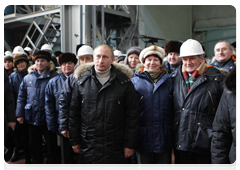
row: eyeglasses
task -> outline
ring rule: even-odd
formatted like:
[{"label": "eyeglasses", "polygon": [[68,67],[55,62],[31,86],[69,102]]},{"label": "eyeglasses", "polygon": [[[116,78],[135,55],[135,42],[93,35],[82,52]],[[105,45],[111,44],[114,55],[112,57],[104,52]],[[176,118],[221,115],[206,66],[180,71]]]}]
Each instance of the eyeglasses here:
[{"label": "eyeglasses", "polygon": [[228,48],[219,48],[214,51],[219,52],[221,52],[222,51],[224,52],[231,49]]}]

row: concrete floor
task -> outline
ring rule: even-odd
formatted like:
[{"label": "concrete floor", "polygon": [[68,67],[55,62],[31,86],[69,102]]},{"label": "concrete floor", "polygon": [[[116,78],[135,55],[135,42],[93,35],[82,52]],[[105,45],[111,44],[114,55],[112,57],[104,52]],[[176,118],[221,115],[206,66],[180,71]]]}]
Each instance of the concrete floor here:
[{"label": "concrete floor", "polygon": [[[26,167],[25,163],[25,159],[23,154],[18,161],[14,162],[7,161],[6,164],[7,168],[10,170],[31,170],[34,168],[32,167]],[[57,170],[62,170],[62,167],[60,166],[55,169]],[[44,166],[44,170],[47,170],[46,166],[45,168]],[[46,162],[46,158],[45,157],[44,162]]]}]

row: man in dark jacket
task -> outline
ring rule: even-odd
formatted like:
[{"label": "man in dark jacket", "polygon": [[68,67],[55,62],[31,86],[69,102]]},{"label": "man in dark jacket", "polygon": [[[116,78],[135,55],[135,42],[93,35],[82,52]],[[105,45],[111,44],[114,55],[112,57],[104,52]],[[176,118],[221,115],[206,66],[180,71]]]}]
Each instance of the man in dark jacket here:
[{"label": "man in dark jacket", "polygon": [[50,61],[51,57],[51,53],[41,50],[36,52],[34,56],[35,64],[28,68],[28,72],[29,74],[25,76],[21,84],[20,85],[17,103],[16,114],[17,119],[20,124],[22,124],[24,120],[29,124],[29,138],[30,151],[32,158],[32,163],[36,163],[40,164],[43,163],[42,140],[42,135],[44,135],[45,140],[47,144],[47,163],[58,163],[58,160],[56,158],[56,150],[57,142],[55,133],[51,131],[48,131],[46,123],[45,102],[45,88],[49,80],[54,77],[58,75],[55,71],[55,65]]},{"label": "man in dark jacket", "polygon": [[234,66],[236,61],[236,57],[233,55],[233,51],[232,47],[230,43],[226,41],[220,41],[215,45],[214,49],[215,55],[215,60],[211,65],[218,68],[223,69],[231,70]]},{"label": "man in dark jacket", "polygon": [[69,130],[70,140],[74,152],[80,153],[79,157],[80,163],[118,163],[116,164],[126,163],[126,158],[130,157],[134,152],[137,142],[139,123],[139,119],[138,104],[134,87],[130,79],[133,75],[132,70],[124,65],[116,63],[112,64],[114,55],[111,49],[108,45],[101,45],[94,49],[94,63],[79,66],[74,72],[74,76],[77,80],[73,90],[69,118]]},{"label": "man in dark jacket", "polygon": [[173,92],[174,104],[174,113],[175,111],[174,120],[175,146],[175,159],[176,163],[185,164],[211,164],[211,156],[210,149],[212,134],[212,125],[214,118],[222,93],[223,89],[221,84],[223,79],[223,76],[219,70],[213,67],[208,67],[203,55],[204,53],[201,44],[195,40],[189,39],[182,44],[180,51],[180,57],[182,57],[183,64],[174,80]]},{"label": "man in dark jacket", "polygon": [[74,72],[74,68],[77,62],[77,58],[76,58],[75,54],[67,52],[59,55],[59,63],[61,67],[62,72],[57,76],[56,76],[49,81],[47,85],[45,90],[46,118],[48,130],[54,131],[55,132],[60,136],[61,140],[61,149],[62,153],[61,155],[62,159],[62,163],[68,164],[70,163],[74,163],[73,153],[71,145],[69,143],[69,139],[65,137],[62,136],[61,131],[59,127],[59,98],[62,87],[66,79]]},{"label": "man in dark jacket", "polygon": [[170,77],[175,77],[177,73],[177,71],[182,64],[182,59],[179,57],[180,53],[180,48],[182,44],[182,42],[171,40],[173,41],[170,41],[165,45],[164,50],[165,48],[165,53],[167,56],[167,61],[164,62],[165,67],[167,68],[168,72],[170,75]]},{"label": "man in dark jacket", "polygon": [[225,87],[221,100],[219,104],[213,124],[213,136],[211,144],[211,148],[212,162],[214,164],[225,164],[234,163],[236,160],[236,65],[231,71],[224,81]]}]

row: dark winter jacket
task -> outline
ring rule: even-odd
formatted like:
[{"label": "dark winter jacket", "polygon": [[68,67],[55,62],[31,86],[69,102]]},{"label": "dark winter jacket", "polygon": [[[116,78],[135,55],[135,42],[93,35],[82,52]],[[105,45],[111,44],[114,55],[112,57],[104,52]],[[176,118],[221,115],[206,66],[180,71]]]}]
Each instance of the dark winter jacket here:
[{"label": "dark winter jacket", "polygon": [[176,76],[178,72],[179,67],[183,64],[182,63],[181,61],[178,66],[176,68],[172,68],[168,61],[164,61],[164,65],[168,71],[168,74],[171,75],[169,76],[173,78],[176,77]]},{"label": "dark winter jacket", "polygon": [[8,122],[14,122],[16,121],[15,112],[15,102],[12,93],[11,84],[10,86],[8,75],[4,68],[4,139],[6,143],[6,136],[8,129]]},{"label": "dark winter jacket", "polygon": [[23,116],[27,123],[36,126],[42,125],[46,125],[45,101],[45,89],[47,84],[50,79],[58,75],[55,71],[55,67],[51,61],[50,64],[50,70],[48,67],[43,76],[39,76],[39,74],[35,68],[35,64],[28,68],[28,70],[29,74],[25,76],[20,86],[19,91],[17,103],[16,113],[16,117],[18,117]]},{"label": "dark winter jacket", "polygon": [[59,128],[59,98],[62,87],[64,83],[67,78],[62,71],[61,73],[50,80],[47,85],[45,91],[45,103],[46,115],[46,119],[48,130],[52,130],[61,135],[61,131]]},{"label": "dark winter jacket", "polygon": [[212,134],[212,125],[214,118],[223,90],[222,84],[223,76],[221,72],[217,69],[213,67],[208,68],[195,82],[188,93],[187,87],[182,74],[181,70],[182,68],[180,67],[178,75],[175,77],[173,89],[174,107],[174,126],[175,146],[177,150],[199,153],[210,154],[210,149]]},{"label": "dark winter jacket", "polygon": [[230,59],[223,67],[220,62],[216,60],[211,64],[213,66],[221,69],[225,69],[230,70],[234,67],[235,63],[236,62],[232,59]]},{"label": "dark winter jacket", "polygon": [[139,127],[139,119],[138,104],[134,87],[130,79],[133,75],[132,70],[125,65],[116,63],[112,64],[110,79],[102,86],[96,77],[95,70],[93,63],[88,64],[86,65],[81,65],[74,71],[74,77],[78,79],[75,83],[75,86],[73,90],[69,118],[69,129],[70,141],[72,145],[81,144],[79,160],[83,163],[125,163],[124,152],[124,147],[133,149],[136,147]]},{"label": "dark winter jacket", "polygon": [[213,136],[211,146],[212,159],[212,163],[217,164],[225,164],[234,163],[236,160],[236,68],[235,66],[227,77],[226,76],[225,83],[225,89],[218,107],[216,115],[213,124]]},{"label": "dark winter jacket", "polygon": [[64,83],[59,97],[59,127],[61,131],[69,131],[69,114],[70,106],[72,95],[72,91],[74,87],[76,79],[73,76],[73,74],[71,74]]},{"label": "dark winter jacket", "polygon": [[11,85],[12,89],[13,97],[14,95],[15,102],[17,102],[19,87],[25,75],[24,73],[17,70],[16,71],[12,73],[9,77],[9,81]]},{"label": "dark winter jacket", "polygon": [[144,67],[141,64],[136,67],[137,71],[132,79],[135,89],[137,93],[137,97],[139,102],[140,118],[140,125],[138,142],[138,146],[137,150],[145,152],[154,153],[161,153],[166,151],[171,150],[173,142],[173,115],[172,86],[172,82],[170,77],[168,73],[164,72],[160,73],[158,80],[155,85],[153,80],[149,73],[145,71],[143,72],[139,71]]}]

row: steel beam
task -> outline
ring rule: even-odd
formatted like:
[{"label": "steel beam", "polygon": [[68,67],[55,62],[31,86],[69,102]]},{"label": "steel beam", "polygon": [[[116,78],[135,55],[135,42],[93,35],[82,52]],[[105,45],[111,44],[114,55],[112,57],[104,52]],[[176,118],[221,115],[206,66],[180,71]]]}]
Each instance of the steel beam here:
[{"label": "steel beam", "polygon": [[60,7],[55,9],[50,10],[42,11],[34,13],[27,14],[21,15],[18,16],[18,17],[7,19],[4,18],[4,24],[15,22],[24,20],[33,18],[46,15],[58,13],[60,12]]}]

